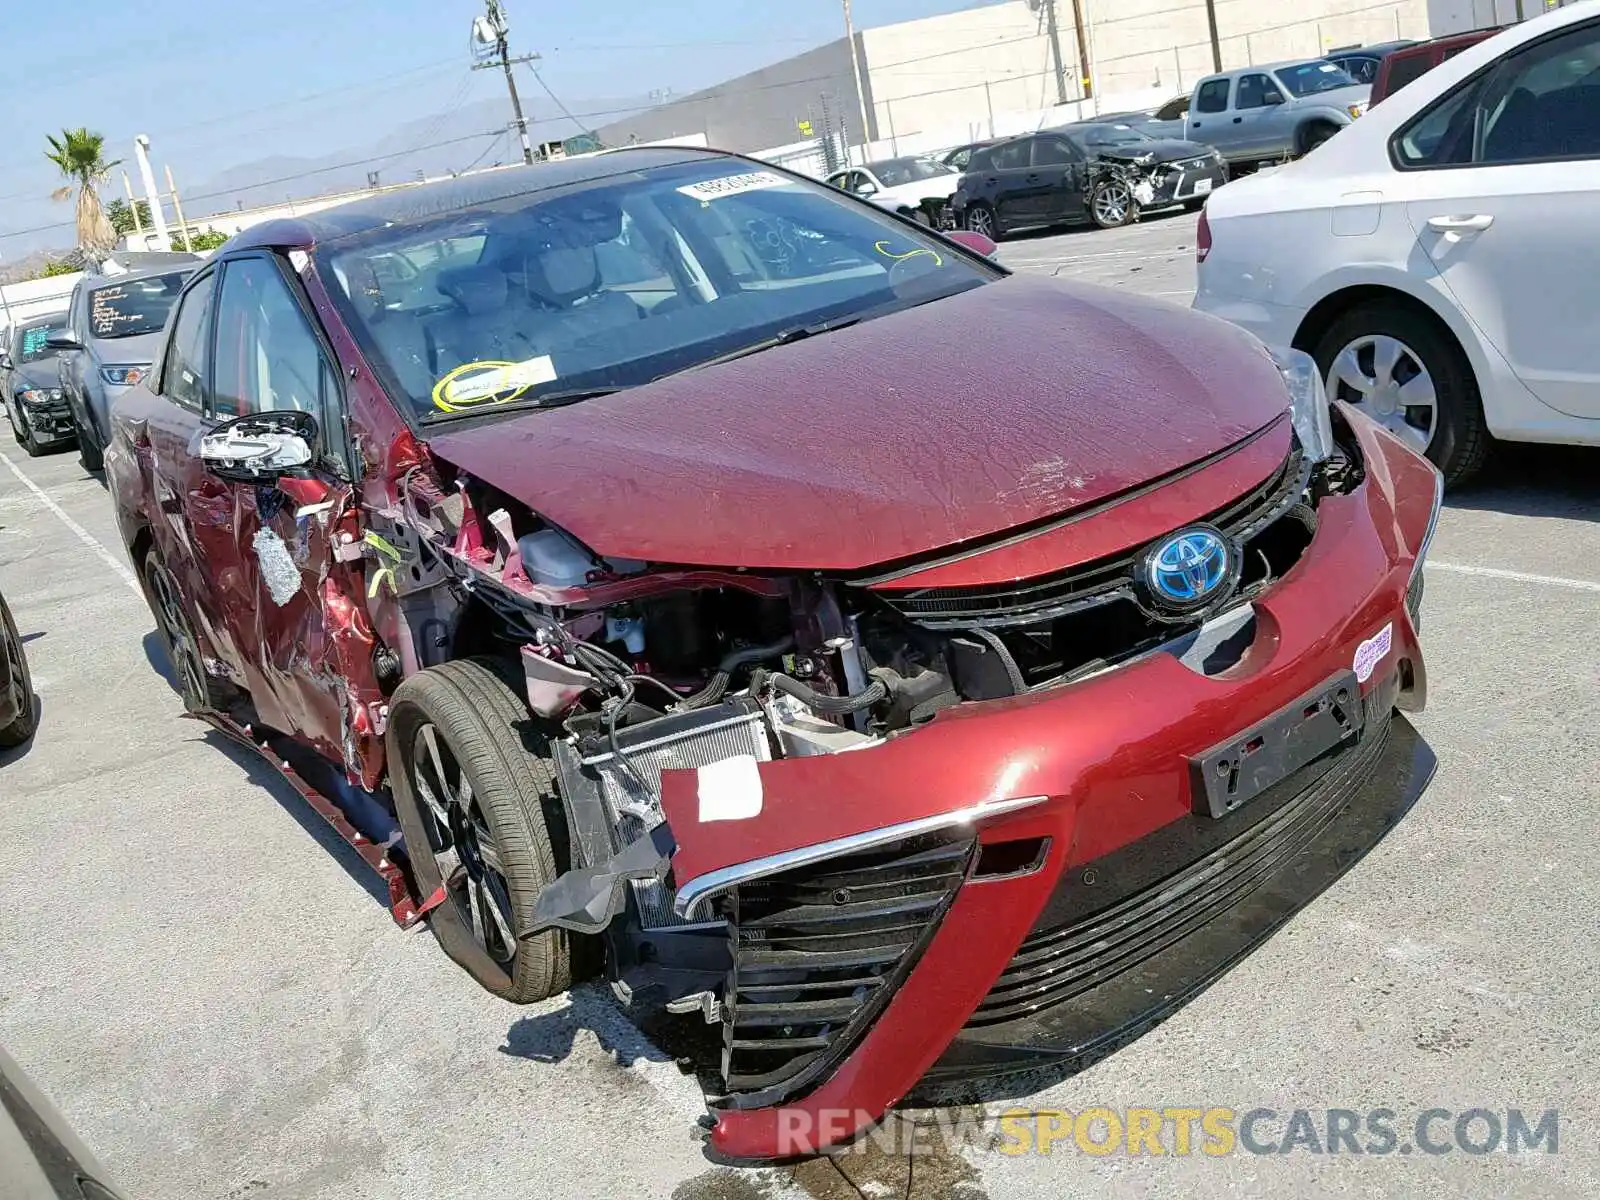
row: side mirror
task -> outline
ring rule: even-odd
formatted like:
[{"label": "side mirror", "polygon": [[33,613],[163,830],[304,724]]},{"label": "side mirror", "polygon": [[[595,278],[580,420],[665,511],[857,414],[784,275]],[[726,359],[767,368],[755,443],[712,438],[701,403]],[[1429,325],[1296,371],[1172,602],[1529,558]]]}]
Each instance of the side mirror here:
[{"label": "side mirror", "polygon": [[9,370],[13,369],[13,362],[9,353],[0,350],[0,370]]},{"label": "side mirror", "polygon": [[59,351],[74,351],[83,349],[82,344],[67,330],[52,332],[47,338],[45,344],[46,348]]},{"label": "side mirror", "polygon": [[268,412],[234,418],[218,425],[201,440],[200,456],[209,474],[226,481],[249,484],[269,484],[310,464],[317,435],[317,422],[310,414],[292,410]]},{"label": "side mirror", "polygon": [[980,233],[967,230],[952,230],[946,235],[949,239],[986,258],[992,258],[997,250],[997,244],[990,238]]},{"label": "side mirror", "polygon": [[878,190],[876,186],[869,182],[863,182],[856,187],[853,194],[861,198],[868,198],[877,194]]},{"label": "side mirror", "polygon": [[1276,91],[1271,91],[1263,94],[1263,103],[1268,106],[1275,106],[1285,104],[1285,99],[1283,95]]}]

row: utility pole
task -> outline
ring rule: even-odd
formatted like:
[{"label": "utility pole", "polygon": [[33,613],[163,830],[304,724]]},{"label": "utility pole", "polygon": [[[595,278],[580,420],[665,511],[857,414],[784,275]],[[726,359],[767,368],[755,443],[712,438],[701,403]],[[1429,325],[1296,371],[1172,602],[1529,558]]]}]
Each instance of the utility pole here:
[{"label": "utility pole", "polygon": [[851,0],[842,0],[844,21],[851,56],[853,71],[858,97],[862,128],[861,134],[864,144],[872,140],[872,124],[869,118],[866,96],[866,85],[864,80],[852,17]]},{"label": "utility pole", "polygon": [[[1094,80],[1082,0],[1072,0],[1073,6],[1074,28],[1078,57],[1078,63],[1084,98],[1091,98],[1094,94]],[[1051,0],[1051,17],[1053,26],[1055,0]],[[1059,64],[1059,50],[1056,56]]]},{"label": "utility pole", "polygon": [[1215,4],[1215,0],[1206,0],[1206,12],[1214,72],[1220,73],[1223,69]]},{"label": "utility pole", "polygon": [[[1064,105],[1069,102],[1062,51],[1060,42],[1055,0],[1043,0],[1048,36],[1052,53],[1057,94],[1057,105]],[[1080,48],[1082,36],[1080,21],[1079,38]]]},{"label": "utility pole", "polygon": [[497,65],[503,70],[521,143],[525,163],[531,165],[534,158],[525,118],[511,68],[513,64],[538,61],[540,56],[535,53],[512,57],[509,52],[509,27],[504,7],[498,0],[486,0],[486,15],[474,20],[473,35],[477,44],[484,49],[483,60],[473,64],[472,69],[489,69]]}]

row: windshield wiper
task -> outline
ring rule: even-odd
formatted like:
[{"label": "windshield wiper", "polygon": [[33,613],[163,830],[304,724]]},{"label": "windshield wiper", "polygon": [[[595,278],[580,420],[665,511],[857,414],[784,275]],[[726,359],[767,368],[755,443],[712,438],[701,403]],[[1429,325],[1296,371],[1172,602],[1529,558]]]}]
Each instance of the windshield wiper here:
[{"label": "windshield wiper", "polygon": [[769,337],[737,349],[699,362],[689,369],[694,370],[730,361],[803,340],[810,337],[844,328],[858,323],[863,319],[863,315],[854,315],[785,329]]},{"label": "windshield wiper", "polygon": [[436,411],[425,414],[420,420],[429,424],[452,418],[493,415],[513,411],[536,409],[557,408],[616,393],[624,389],[620,387],[601,387],[589,389],[572,389],[555,391],[495,404],[491,403],[461,408],[451,412]]}]

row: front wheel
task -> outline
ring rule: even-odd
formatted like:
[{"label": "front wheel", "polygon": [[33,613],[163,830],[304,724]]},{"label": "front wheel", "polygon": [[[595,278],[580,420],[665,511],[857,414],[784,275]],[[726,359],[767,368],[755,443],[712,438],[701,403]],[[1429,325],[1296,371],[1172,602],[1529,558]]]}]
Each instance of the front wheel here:
[{"label": "front wheel", "polygon": [[77,428],[80,463],[85,471],[96,472],[103,470],[103,447],[92,427],[92,423],[87,423]]},{"label": "front wheel", "polygon": [[515,1003],[532,1003],[564,992],[573,980],[574,935],[558,928],[521,938],[519,932],[533,923],[538,893],[556,878],[566,856],[565,821],[548,741],[536,727],[523,700],[493,659],[463,659],[425,670],[404,681],[392,696],[387,746],[395,804],[414,878],[424,900],[444,889],[444,899],[428,916],[441,949],[491,993]]},{"label": "front wheel", "polygon": [[0,595],[0,653],[8,667],[7,676],[9,693],[7,709],[15,714],[10,723],[0,728],[0,748],[11,748],[21,745],[34,735],[37,724],[37,713],[34,702],[29,671],[20,636],[4,597]]},{"label": "front wheel", "polygon": [[15,440],[29,457],[40,457],[44,452],[44,446],[39,442],[18,402],[18,408],[10,413],[10,421]]},{"label": "front wheel", "polygon": [[982,203],[975,203],[968,208],[965,215],[965,226],[969,231],[983,235],[993,241],[999,242],[1001,235],[999,224],[993,209]]},{"label": "front wheel", "polygon": [[1338,318],[1319,341],[1315,354],[1330,399],[1343,400],[1384,426],[1437,465],[1449,485],[1461,484],[1482,469],[1492,446],[1475,377],[1468,359],[1450,334],[1431,319],[1402,304],[1381,301],[1355,307]]},{"label": "front wheel", "polygon": [[1309,153],[1330,139],[1339,131],[1339,127],[1328,122],[1322,121],[1312,123],[1303,129],[1298,137],[1299,153],[1302,156]]},{"label": "front wheel", "polygon": [[1089,200],[1090,215],[1097,226],[1103,229],[1117,228],[1129,224],[1137,215],[1138,207],[1131,188],[1126,181],[1118,178],[1106,178],[1097,183],[1091,192]]}]

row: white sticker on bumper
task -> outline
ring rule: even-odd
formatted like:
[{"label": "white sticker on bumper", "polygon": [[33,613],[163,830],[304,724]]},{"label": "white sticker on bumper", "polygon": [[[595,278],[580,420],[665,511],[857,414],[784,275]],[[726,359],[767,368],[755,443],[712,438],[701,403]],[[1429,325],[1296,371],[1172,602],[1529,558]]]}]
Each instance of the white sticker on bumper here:
[{"label": "white sticker on bumper", "polygon": [[716,821],[750,819],[760,814],[763,804],[763,787],[756,758],[751,755],[739,755],[697,768],[699,805],[698,816],[700,823]]},{"label": "white sticker on bumper", "polygon": [[1388,654],[1392,646],[1392,622],[1371,638],[1360,643],[1356,650],[1353,661],[1353,668],[1359,682],[1364,683],[1370,679],[1376,668]]}]

